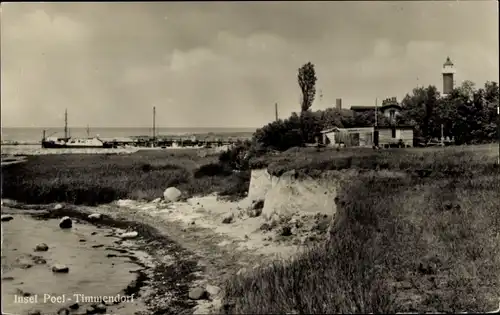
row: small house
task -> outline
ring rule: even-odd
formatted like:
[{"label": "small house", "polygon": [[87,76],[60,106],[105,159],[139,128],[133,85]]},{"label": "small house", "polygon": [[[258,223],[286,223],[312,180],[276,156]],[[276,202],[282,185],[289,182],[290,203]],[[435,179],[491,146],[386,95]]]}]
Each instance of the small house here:
[{"label": "small house", "polygon": [[389,147],[400,146],[409,147],[413,146],[413,126],[378,126],[376,127],[346,128],[334,127],[321,131],[323,138],[323,143],[328,146],[344,145],[350,147],[371,147],[375,145],[381,147]]},{"label": "small house", "polygon": [[379,113],[388,118],[390,122],[395,122],[396,116],[400,115],[402,108],[397,101],[397,97],[392,97],[386,99],[382,101],[382,105],[378,107],[372,106],[351,106],[350,109],[356,113],[360,113],[370,111],[375,111],[376,107]]}]

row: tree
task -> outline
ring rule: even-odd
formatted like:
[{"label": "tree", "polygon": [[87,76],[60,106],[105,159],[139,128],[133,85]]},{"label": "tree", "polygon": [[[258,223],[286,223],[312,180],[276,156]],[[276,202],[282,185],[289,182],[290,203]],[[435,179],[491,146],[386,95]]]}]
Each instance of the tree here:
[{"label": "tree", "polygon": [[301,106],[301,112],[308,111],[311,107],[313,103],[315,97],[316,89],[316,84],[317,78],[315,72],[314,66],[310,61],[298,69],[298,83],[301,90],[302,95]]}]

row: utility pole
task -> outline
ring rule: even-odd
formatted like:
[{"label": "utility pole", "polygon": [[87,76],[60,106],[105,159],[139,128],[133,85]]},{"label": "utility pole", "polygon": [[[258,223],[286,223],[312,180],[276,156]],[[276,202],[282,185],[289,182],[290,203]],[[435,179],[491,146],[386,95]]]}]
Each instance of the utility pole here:
[{"label": "utility pole", "polygon": [[87,137],[90,137],[90,129],[88,124],[87,126],[87,131],[86,129],[87,133]]},{"label": "utility pole", "polygon": [[378,98],[376,98],[375,105],[375,127],[377,127],[378,121],[377,110],[378,112]]},{"label": "utility pole", "polygon": [[278,115],[278,103],[275,103],[275,121],[278,121],[279,120]]},{"label": "utility pole", "polygon": [[67,109],[65,109],[65,121],[64,134],[65,138],[68,138],[68,126],[67,113]]},{"label": "utility pole", "polygon": [[156,111],[156,107],[153,107],[153,147],[156,139],[156,130],[155,121]]}]

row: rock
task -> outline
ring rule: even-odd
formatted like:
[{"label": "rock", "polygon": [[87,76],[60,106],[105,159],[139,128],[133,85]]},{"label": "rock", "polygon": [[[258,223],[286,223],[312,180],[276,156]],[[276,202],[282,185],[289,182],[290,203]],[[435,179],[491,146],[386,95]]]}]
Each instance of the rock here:
[{"label": "rock", "polygon": [[102,214],[98,213],[92,213],[94,214],[90,214],[88,217],[89,220],[92,221],[100,220],[102,218]]},{"label": "rock", "polygon": [[67,229],[72,227],[72,220],[67,215],[60,220],[59,227],[63,229]]},{"label": "rock", "polygon": [[70,315],[70,310],[66,308],[62,308],[58,310],[57,315]]},{"label": "rock", "polygon": [[156,204],[160,203],[162,199],[161,198],[157,198],[153,200],[152,203]]},{"label": "rock", "polygon": [[106,309],[107,309],[106,305],[105,305],[101,303],[100,304],[94,305],[91,306],[94,308],[94,313],[99,314],[101,314],[106,313]]},{"label": "rock", "polygon": [[221,290],[221,288],[217,286],[211,285],[207,285],[205,289],[209,299],[213,300],[216,296],[218,296]]},{"label": "rock", "polygon": [[52,272],[57,273],[68,273],[69,271],[69,267],[59,264],[57,264],[52,267]]},{"label": "rock", "polygon": [[168,187],[164,192],[164,199],[173,202],[175,202],[179,200],[182,194],[182,192],[181,191],[174,187]]},{"label": "rock", "polygon": [[232,213],[228,213],[223,217],[222,222],[222,223],[227,224],[229,224],[233,222],[234,218],[234,214]]},{"label": "rock", "polygon": [[20,261],[18,265],[19,268],[24,269],[28,269],[32,267],[32,264],[26,261]]},{"label": "rock", "polygon": [[3,222],[7,222],[13,220],[14,217],[11,215],[1,215],[1,221]]},{"label": "rock", "polygon": [[79,239],[79,242],[86,242],[86,240],[84,239]]},{"label": "rock", "polygon": [[34,263],[37,264],[46,264],[47,262],[43,257],[39,256],[33,256],[32,258]]},{"label": "rock", "polygon": [[264,199],[258,199],[260,200],[253,201],[251,207],[251,208],[255,210],[259,209],[263,209],[264,205]]},{"label": "rock", "polygon": [[206,298],[207,293],[206,290],[200,287],[198,287],[190,289],[188,296],[191,300],[198,300]]},{"label": "rock", "polygon": [[91,233],[91,235],[96,235],[98,233],[94,231],[94,232]]},{"label": "rock", "polygon": [[64,207],[60,204],[56,204],[53,209],[56,210],[62,209]]},{"label": "rock", "polygon": [[2,281],[10,281],[14,280],[14,277],[10,276],[4,276],[6,277],[2,277]]},{"label": "rock", "polygon": [[120,238],[123,240],[136,238],[138,236],[138,232],[134,231],[130,231],[132,232],[127,232],[120,235]]},{"label": "rock", "polygon": [[272,230],[272,228],[270,224],[268,223],[264,223],[260,226],[260,230],[264,231],[268,231]]},{"label": "rock", "polygon": [[284,227],[283,225],[280,235],[283,236],[288,236],[292,235],[291,228],[290,226],[286,225]]},{"label": "rock", "polygon": [[34,250],[35,251],[39,252],[43,251],[47,251],[49,247],[48,246],[48,245],[44,243],[39,243],[41,244],[37,244]]},{"label": "rock", "polygon": [[70,309],[75,310],[79,308],[79,304],[75,302],[76,303],[71,304],[69,307]]},{"label": "rock", "polygon": [[102,244],[95,244],[97,245],[92,245],[92,248],[99,248],[105,246]]}]

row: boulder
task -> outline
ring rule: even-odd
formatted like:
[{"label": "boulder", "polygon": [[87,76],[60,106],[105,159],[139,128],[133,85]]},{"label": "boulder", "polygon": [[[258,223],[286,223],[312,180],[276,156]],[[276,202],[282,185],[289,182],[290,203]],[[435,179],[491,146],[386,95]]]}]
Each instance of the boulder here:
[{"label": "boulder", "polygon": [[64,206],[60,204],[56,204],[53,209],[56,210],[62,209],[63,207]]},{"label": "boulder", "polygon": [[92,305],[94,309],[94,313],[99,314],[107,313],[106,312],[106,310],[107,308],[105,304],[99,303],[101,304],[93,305]]},{"label": "boulder", "polygon": [[233,222],[234,218],[234,214],[232,213],[228,213],[223,217],[222,222],[222,223],[227,224],[229,224]]},{"label": "boulder", "polygon": [[196,300],[205,299],[207,295],[207,293],[205,289],[200,287],[190,289],[188,296],[192,300]]},{"label": "boulder", "polygon": [[138,232],[134,231],[130,231],[132,232],[127,232],[120,235],[120,238],[123,240],[136,238],[138,236]]},{"label": "boulder", "polygon": [[68,273],[69,271],[69,267],[59,264],[57,264],[52,267],[52,272],[57,273]]},{"label": "boulder", "polygon": [[39,243],[41,244],[37,244],[34,250],[39,252],[42,251],[47,251],[49,249],[48,245],[44,243]]},{"label": "boulder", "polygon": [[60,220],[59,227],[63,229],[67,229],[72,227],[72,220],[67,215]]},{"label": "boulder", "polygon": [[13,216],[11,215],[1,215],[1,221],[3,222],[7,222],[13,220]]},{"label": "boulder", "polygon": [[217,286],[211,285],[207,285],[205,289],[209,299],[213,300],[214,298],[218,296],[221,291],[221,288]]},{"label": "boulder", "polygon": [[102,218],[102,214],[98,213],[92,213],[94,214],[90,214],[88,217],[89,220],[92,221],[96,221],[101,219]]},{"label": "boulder", "polygon": [[174,187],[168,187],[164,192],[164,199],[168,201],[175,202],[179,200],[182,194],[182,192],[178,189]]}]

